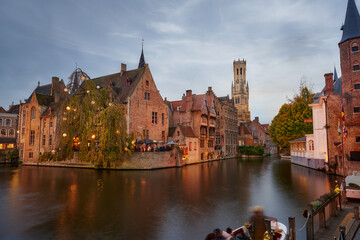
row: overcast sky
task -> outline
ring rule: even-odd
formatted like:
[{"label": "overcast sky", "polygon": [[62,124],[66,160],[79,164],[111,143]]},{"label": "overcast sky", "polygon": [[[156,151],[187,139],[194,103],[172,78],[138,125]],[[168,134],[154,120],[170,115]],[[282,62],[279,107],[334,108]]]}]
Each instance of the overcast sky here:
[{"label": "overcast sky", "polygon": [[313,85],[314,92],[320,91],[324,85],[324,74],[333,71],[335,65],[340,76],[340,68],[338,43],[342,35],[340,28],[345,18],[347,0],[184,0],[133,0],[129,1],[119,0],[0,0],[0,105],[7,109],[12,102],[18,103],[28,97],[37,86],[38,80],[42,84],[50,84],[52,76],[57,76],[67,83],[69,75],[75,70],[76,64],[92,78],[119,72],[122,63],[126,63],[128,69],[137,68],[140,56],[142,38],[144,38],[144,54],[158,88],[163,98],[171,100],[180,100],[182,95],[188,88],[197,94],[204,93],[210,85],[218,96],[231,95],[231,84],[233,80],[233,60],[238,58],[247,60],[247,79],[250,91],[250,108],[252,119],[259,115],[261,123],[270,123],[288,97],[292,97],[298,90],[301,79],[305,79]]}]

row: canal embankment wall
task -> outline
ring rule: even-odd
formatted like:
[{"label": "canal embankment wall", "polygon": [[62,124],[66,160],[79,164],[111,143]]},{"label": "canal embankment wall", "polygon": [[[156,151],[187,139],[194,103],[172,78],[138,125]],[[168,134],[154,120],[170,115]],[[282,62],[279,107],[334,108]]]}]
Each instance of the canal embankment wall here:
[{"label": "canal embankment wall", "polygon": [[212,161],[234,158],[236,156],[229,156],[222,158],[202,160],[192,160],[184,158],[180,150],[176,148],[170,151],[160,152],[134,152],[132,156],[122,162],[113,162],[106,164],[101,165],[93,163],[85,162],[78,160],[76,156],[72,159],[63,161],[55,161],[33,162],[23,162],[23,165],[28,166],[59,167],[81,168],[98,169],[107,169],[130,170],[146,170],[166,168],[180,167],[193,164],[197,164]]}]

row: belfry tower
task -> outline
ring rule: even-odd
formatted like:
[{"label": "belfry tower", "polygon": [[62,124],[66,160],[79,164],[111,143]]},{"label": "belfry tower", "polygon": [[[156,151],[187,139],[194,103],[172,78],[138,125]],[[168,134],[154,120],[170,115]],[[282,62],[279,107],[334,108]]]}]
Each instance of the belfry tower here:
[{"label": "belfry tower", "polygon": [[248,84],[246,80],[246,62],[243,58],[243,60],[238,59],[240,60],[234,60],[233,65],[234,77],[234,81],[232,84],[232,98],[234,102],[235,108],[236,106],[238,113],[237,117],[238,116],[237,120],[241,122],[249,122],[251,121],[251,117],[249,109],[249,88]]}]

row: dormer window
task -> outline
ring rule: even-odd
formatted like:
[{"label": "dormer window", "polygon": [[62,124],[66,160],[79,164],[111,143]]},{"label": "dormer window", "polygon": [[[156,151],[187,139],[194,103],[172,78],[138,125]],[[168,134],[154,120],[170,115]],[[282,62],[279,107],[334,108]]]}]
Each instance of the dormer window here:
[{"label": "dormer window", "polygon": [[128,87],[131,83],[131,82],[128,77],[126,80],[126,84]]}]

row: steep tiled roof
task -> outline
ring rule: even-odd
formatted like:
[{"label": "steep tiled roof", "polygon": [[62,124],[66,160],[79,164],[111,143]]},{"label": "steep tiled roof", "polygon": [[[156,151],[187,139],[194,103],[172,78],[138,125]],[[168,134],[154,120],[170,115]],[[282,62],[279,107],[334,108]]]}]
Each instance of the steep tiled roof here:
[{"label": "steep tiled roof", "polygon": [[121,72],[96,78],[92,79],[92,81],[94,81],[96,85],[98,85],[102,87],[106,87],[110,86],[110,82],[111,84],[113,89],[117,94],[116,98],[118,102],[127,102],[127,98],[131,95],[138,83],[145,70],[145,67],[141,68],[135,70],[125,71],[121,77]]},{"label": "steep tiled roof", "polygon": [[6,110],[2,107],[0,107],[0,113],[6,113]]},{"label": "steep tiled roof", "polygon": [[44,106],[49,106],[54,100],[52,96],[40,94],[36,93],[36,97],[39,105]]},{"label": "steep tiled roof", "polygon": [[180,101],[174,101],[170,102],[171,106],[172,106],[172,110],[175,111],[177,111],[177,108],[181,106],[182,102],[182,100],[178,100]]},{"label": "steep tiled roof", "polygon": [[193,110],[201,110],[205,100],[205,94],[200,94],[202,95],[192,95],[193,101],[192,111]]},{"label": "steep tiled roof", "polygon": [[196,135],[194,133],[192,128],[188,126],[182,126],[180,125],[179,127],[182,133],[185,137],[189,137],[196,138]]},{"label": "steep tiled roof", "polygon": [[18,104],[16,105],[14,105],[10,106],[9,111],[8,109],[8,113],[12,113],[15,114],[19,113],[19,109],[20,105]]},{"label": "steep tiled roof", "polygon": [[343,32],[342,38],[339,44],[343,42],[351,39],[360,37],[360,18],[358,10],[354,0],[349,0],[348,2],[345,20],[345,22],[341,29]]},{"label": "steep tiled roof", "polygon": [[[51,92],[52,84],[49,84],[45,85],[39,86],[33,91],[37,94],[46,95],[51,95]],[[27,98],[26,102],[30,102],[32,98],[33,94],[33,92],[28,99]]]}]

